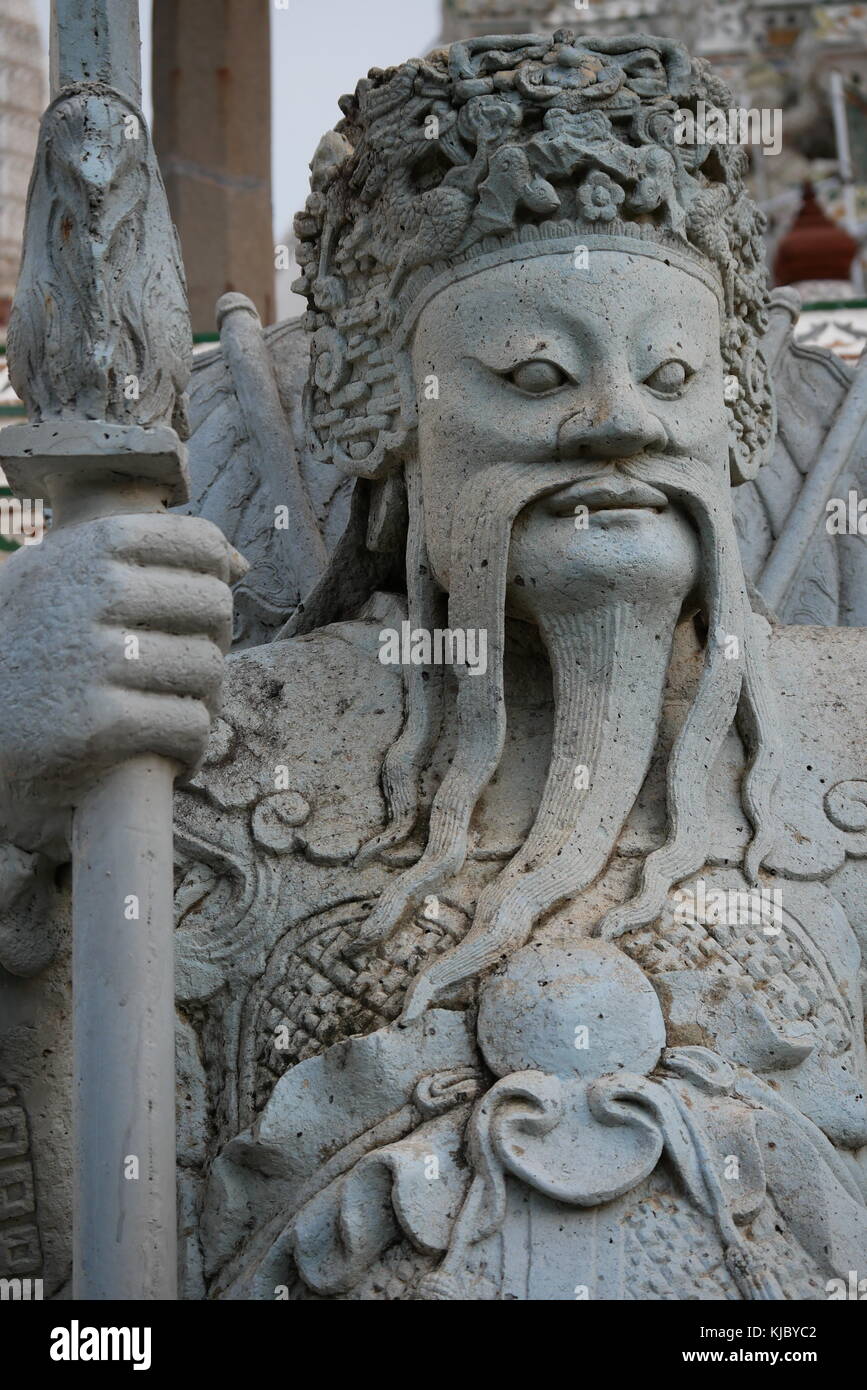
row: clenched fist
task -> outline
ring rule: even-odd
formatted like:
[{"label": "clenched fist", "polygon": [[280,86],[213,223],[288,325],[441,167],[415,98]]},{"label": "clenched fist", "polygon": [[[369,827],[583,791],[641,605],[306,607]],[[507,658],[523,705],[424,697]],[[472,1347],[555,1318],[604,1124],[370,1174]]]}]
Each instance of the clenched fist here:
[{"label": "clenched fist", "polygon": [[0,837],[29,849],[50,839],[81,793],[102,771],[142,752],[162,755],[191,770],[202,756],[219,696],[223,659],[232,639],[232,584],[248,566],[210,521],[167,513],[108,517],[50,531],[40,545],[16,551],[0,570]]}]

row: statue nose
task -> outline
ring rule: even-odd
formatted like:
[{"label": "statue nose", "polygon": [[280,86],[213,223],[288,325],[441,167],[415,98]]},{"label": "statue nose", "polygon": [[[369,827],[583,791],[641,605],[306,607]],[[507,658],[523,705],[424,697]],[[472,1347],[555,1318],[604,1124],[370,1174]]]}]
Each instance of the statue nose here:
[{"label": "statue nose", "polygon": [[627,388],[597,396],[568,416],[561,424],[558,433],[558,450],[560,458],[610,458],[629,457],[652,448],[663,448],[667,438],[664,426],[634,391]]}]

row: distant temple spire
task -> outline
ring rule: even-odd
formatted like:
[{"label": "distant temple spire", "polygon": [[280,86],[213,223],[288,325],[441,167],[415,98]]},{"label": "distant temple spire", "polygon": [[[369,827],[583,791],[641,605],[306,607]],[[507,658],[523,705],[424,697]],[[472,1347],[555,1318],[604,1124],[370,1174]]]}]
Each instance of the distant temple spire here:
[{"label": "distant temple spire", "polygon": [[852,262],[858,250],[858,242],[828,216],[817,200],[812,184],[808,182],[804,186],[802,203],[792,227],[780,242],[774,262],[774,277],[777,285],[787,285],[808,282],[848,282]]}]

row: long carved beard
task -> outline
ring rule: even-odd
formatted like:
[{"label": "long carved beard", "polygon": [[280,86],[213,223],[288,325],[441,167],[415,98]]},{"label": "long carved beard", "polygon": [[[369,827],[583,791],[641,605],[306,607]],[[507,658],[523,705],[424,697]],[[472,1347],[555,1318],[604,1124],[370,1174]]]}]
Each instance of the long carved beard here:
[{"label": "long carved beard", "polygon": [[[472,926],[463,941],[419,973],[406,999],[405,1016],[414,1016],[442,991],[484,970],[529,939],[535,920],[591,884],[605,867],[646,774],[653,748],[677,613],[675,607],[620,603],[539,622],[551,661],[555,685],[555,728],[551,764],[536,819],[524,846],[480,898]],[[774,844],[772,801],[778,766],[773,717],[735,538],[728,491],[704,462],[647,456],[620,466],[624,472],[665,492],[692,516],[700,540],[709,629],[702,678],[669,760],[667,786],[669,833],[665,844],[646,859],[637,897],[602,920],[600,931],[610,937],[651,921],[661,911],[670,888],[706,863],[708,839],[707,789],[710,772],[737,711],[750,758],[742,783],[742,800],[755,832],[744,866],[753,878]],[[432,805],[427,846],[420,860],[387,888],[354,945],[358,951],[388,936],[407,913],[458,871],[466,860],[470,815],[502,756],[506,716],[503,683],[506,577],[511,530],[518,513],[537,497],[575,482],[584,469],[575,464],[495,465],[469,480],[458,499],[452,544],[449,622],[452,628],[485,627],[488,633],[488,668],[484,676],[458,669],[457,744],[453,760]],[[407,795],[404,787],[399,808],[402,835],[408,833]],[[574,774],[581,765],[588,768],[588,787]],[[431,720],[414,721],[430,740]],[[380,841],[395,842],[388,830]],[[410,619],[414,618],[410,579]]]}]

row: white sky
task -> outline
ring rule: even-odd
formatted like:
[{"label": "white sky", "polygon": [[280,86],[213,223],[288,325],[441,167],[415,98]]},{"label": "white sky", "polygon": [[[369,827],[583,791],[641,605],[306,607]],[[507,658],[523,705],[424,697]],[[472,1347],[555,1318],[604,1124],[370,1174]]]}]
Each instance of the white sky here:
[{"label": "white sky", "polygon": [[[271,0],[272,60],[272,186],[275,242],[283,241],[294,213],[302,207],[307,191],[309,162],[321,135],[341,117],[336,100],[373,66],[385,67],[425,52],[439,36],[440,0],[288,0],[288,9],[278,9]],[[150,33],[151,0],[140,0],[143,72],[149,76],[151,56]],[[46,52],[50,0],[33,0],[45,36]],[[148,92],[144,101],[145,116],[152,118]]]}]

